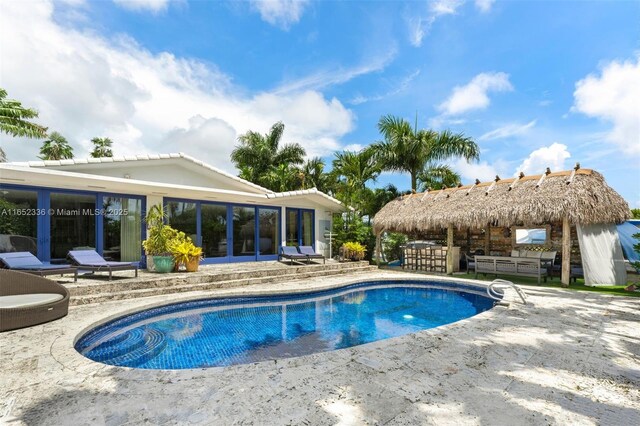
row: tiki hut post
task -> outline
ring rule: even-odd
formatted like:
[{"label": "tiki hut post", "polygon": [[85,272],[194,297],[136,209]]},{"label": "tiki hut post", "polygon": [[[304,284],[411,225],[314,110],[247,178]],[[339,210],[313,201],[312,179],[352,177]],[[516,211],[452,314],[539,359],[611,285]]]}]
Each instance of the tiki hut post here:
[{"label": "tiki hut post", "polygon": [[377,265],[380,266],[381,254],[381,237],[382,231],[379,231],[376,236],[375,256]]},{"label": "tiki hut post", "polygon": [[570,283],[571,242],[571,230],[569,221],[566,215],[563,219],[562,232],[562,259],[561,282],[563,287],[568,287]]},{"label": "tiki hut post", "polygon": [[446,267],[446,271],[448,275],[452,275],[454,270],[453,259],[453,249],[454,229],[453,224],[449,224],[447,230],[447,246]]},{"label": "tiki hut post", "polygon": [[489,256],[490,252],[490,233],[491,225],[489,222],[486,227],[485,233],[484,248],[484,254]]}]

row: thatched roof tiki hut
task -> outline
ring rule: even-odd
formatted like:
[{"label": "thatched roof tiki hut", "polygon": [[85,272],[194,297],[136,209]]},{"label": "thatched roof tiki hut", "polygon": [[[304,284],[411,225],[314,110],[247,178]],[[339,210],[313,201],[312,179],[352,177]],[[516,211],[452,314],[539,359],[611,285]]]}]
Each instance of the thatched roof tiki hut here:
[{"label": "thatched roof tiki hut", "polygon": [[[403,196],[387,204],[374,218],[374,230],[379,240],[381,233],[386,231],[410,234],[423,234],[436,231],[447,231],[447,246],[453,247],[453,235],[478,230],[486,231],[486,244],[490,245],[489,229],[497,227],[503,228],[506,235],[510,236],[512,227],[520,226],[553,229],[557,239],[548,238],[540,250],[561,250],[562,256],[561,280],[564,285],[569,285],[571,254],[571,231],[577,236],[580,257],[587,285],[610,284],[623,284],[626,280],[626,275],[623,256],[615,225],[629,219],[630,213],[628,204],[618,193],[608,186],[600,173],[576,166],[574,170],[552,172],[548,169],[543,175],[527,176],[521,173],[517,178],[501,179],[497,175],[494,181],[437,190]],[[450,274],[453,270],[452,260],[447,270]],[[511,249],[518,246],[514,237]]]}]

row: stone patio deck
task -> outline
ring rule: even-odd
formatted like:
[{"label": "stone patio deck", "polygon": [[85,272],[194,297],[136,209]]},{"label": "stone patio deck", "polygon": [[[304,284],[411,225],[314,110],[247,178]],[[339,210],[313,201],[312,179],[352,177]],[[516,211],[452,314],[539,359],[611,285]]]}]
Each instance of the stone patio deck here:
[{"label": "stone patio deck", "polygon": [[[218,424],[407,424],[577,424],[640,425],[640,373],[639,300],[592,293],[527,287],[530,305],[524,306],[515,302],[450,325],[347,349],[295,358],[222,368],[169,371],[136,370],[99,364],[82,357],[73,348],[74,339],[86,328],[109,317],[150,305],[209,295],[231,295],[305,290],[343,285],[354,277],[339,276],[164,296],[71,307],[68,317],[47,324],[0,334],[0,423],[11,424]],[[396,272],[379,271],[357,275],[357,280],[417,276]]]}]

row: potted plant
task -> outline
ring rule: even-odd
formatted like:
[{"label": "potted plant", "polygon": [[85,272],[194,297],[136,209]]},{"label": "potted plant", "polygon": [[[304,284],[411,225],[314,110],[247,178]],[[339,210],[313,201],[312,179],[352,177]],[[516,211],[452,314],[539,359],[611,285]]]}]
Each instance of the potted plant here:
[{"label": "potted plant", "polygon": [[164,223],[164,211],[160,205],[155,205],[149,209],[145,218],[148,231],[148,237],[142,243],[143,247],[148,258],[148,270],[163,273],[169,272],[173,269],[174,263],[170,250],[171,241],[177,236],[179,232]]},{"label": "potted plant", "polygon": [[194,272],[198,270],[199,263],[202,258],[202,248],[195,246],[190,238],[188,237],[182,239],[177,238],[171,246],[171,252],[177,269],[182,265],[184,265],[187,272]]},{"label": "potted plant", "polygon": [[350,259],[356,261],[362,260],[364,257],[366,252],[366,248],[361,244],[357,242],[347,242],[342,245],[341,250],[345,259]]}]

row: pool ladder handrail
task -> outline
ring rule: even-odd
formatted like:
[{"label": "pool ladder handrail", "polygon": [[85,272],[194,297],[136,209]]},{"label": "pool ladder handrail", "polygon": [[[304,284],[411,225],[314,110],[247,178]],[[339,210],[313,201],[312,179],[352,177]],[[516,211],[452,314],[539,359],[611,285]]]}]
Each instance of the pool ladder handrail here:
[{"label": "pool ladder handrail", "polygon": [[518,286],[513,283],[513,282],[501,279],[495,279],[488,285],[486,290],[489,297],[495,300],[502,300],[504,295],[504,288],[513,288],[520,297],[524,305],[528,304],[527,303],[527,297],[525,292]]}]

